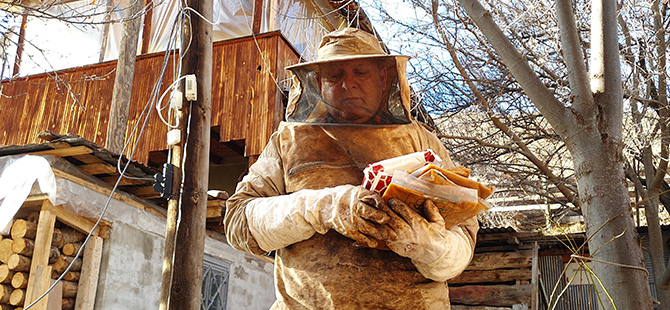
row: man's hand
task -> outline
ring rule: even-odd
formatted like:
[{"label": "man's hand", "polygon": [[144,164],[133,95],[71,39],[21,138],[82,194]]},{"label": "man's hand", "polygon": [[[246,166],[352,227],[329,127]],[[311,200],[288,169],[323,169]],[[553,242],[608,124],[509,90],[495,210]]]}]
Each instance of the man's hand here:
[{"label": "man's hand", "polygon": [[329,229],[333,229],[343,235],[369,247],[376,247],[379,240],[386,239],[388,230],[384,224],[388,223],[391,219],[387,213],[380,209],[385,205],[382,199],[379,195],[359,186],[345,186],[346,190],[341,194],[336,195],[333,200],[331,206],[322,208],[321,214],[323,225]]},{"label": "man's hand", "polygon": [[434,262],[442,256],[447,249],[446,239],[447,233],[444,220],[435,205],[431,200],[426,200],[423,207],[423,213],[425,218],[413,210],[399,199],[392,198],[388,201],[390,220],[386,226],[390,228],[386,242],[387,246],[393,251],[401,256],[407,257],[421,264],[429,264]]}]

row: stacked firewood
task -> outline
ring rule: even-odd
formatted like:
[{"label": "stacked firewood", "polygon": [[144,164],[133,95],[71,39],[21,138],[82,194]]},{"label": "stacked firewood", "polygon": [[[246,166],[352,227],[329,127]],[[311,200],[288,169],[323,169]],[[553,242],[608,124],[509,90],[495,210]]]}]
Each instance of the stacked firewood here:
[{"label": "stacked firewood", "polygon": [[52,242],[50,249],[35,249],[35,243],[39,214],[30,214],[27,219],[16,219],[11,226],[11,234],[7,236],[2,236],[0,242],[0,310],[12,310],[23,309],[30,274],[31,260],[35,251],[49,251],[49,264],[52,268],[52,279],[60,277],[73,260],[75,260],[69,272],[62,277],[62,309],[74,309],[75,300],[81,264],[81,258],[74,259],[85,237],[85,235],[71,228],[61,225],[57,221],[56,226],[63,226],[54,230]]}]

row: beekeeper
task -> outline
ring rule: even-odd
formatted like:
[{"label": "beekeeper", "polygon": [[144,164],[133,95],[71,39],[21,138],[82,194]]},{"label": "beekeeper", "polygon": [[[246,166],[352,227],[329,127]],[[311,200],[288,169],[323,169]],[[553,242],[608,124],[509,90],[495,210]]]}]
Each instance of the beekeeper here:
[{"label": "beekeeper", "polygon": [[[422,125],[412,120],[410,113],[409,92],[405,69],[408,56],[386,55],[375,36],[357,29],[348,28],[325,35],[320,45],[317,60],[288,67],[295,75],[286,113],[286,121],[281,123],[262,153],[227,202],[224,223],[229,244],[242,251],[260,255],[276,250],[275,266],[276,302],[271,309],[450,309],[447,280],[461,274],[472,258],[478,225],[475,217],[447,230],[434,205],[426,202],[422,216],[398,200],[390,200],[386,206],[380,196],[361,187],[364,168],[370,163],[431,148],[449,165],[453,165],[442,143]],[[373,249],[384,242],[391,250]]]}]

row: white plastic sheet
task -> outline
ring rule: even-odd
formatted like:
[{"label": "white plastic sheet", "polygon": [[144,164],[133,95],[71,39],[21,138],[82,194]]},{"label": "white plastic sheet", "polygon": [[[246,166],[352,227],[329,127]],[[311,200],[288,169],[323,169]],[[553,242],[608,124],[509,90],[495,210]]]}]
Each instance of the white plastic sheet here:
[{"label": "white plastic sheet", "polygon": [[33,185],[37,182],[42,193],[47,193],[50,201],[54,204],[57,204],[56,198],[57,192],[56,179],[49,163],[44,157],[31,155],[27,155],[20,157],[0,157],[0,230],[4,230],[11,221],[14,216],[33,189]]}]

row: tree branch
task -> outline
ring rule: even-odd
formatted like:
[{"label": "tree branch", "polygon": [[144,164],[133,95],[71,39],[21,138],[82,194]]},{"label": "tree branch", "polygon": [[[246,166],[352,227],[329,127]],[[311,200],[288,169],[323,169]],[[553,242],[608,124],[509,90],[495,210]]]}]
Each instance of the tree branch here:
[{"label": "tree branch", "polygon": [[595,124],[596,117],[594,100],[590,88],[588,74],[577,30],[574,14],[572,10],[572,0],[556,0],[556,8],[560,32],[560,40],[568,72],[568,77],[573,98],[573,109],[583,118],[585,122]]},{"label": "tree branch", "polygon": [[571,133],[577,129],[577,126],[573,125],[575,118],[568,114],[562,103],[558,101],[551,91],[542,83],[532,69],[492,19],[490,12],[486,11],[477,0],[458,0],[462,7],[466,10],[473,21],[485,35],[489,42],[501,57],[513,76],[522,87],[528,96],[549,122],[560,135],[565,138],[572,137]]}]

